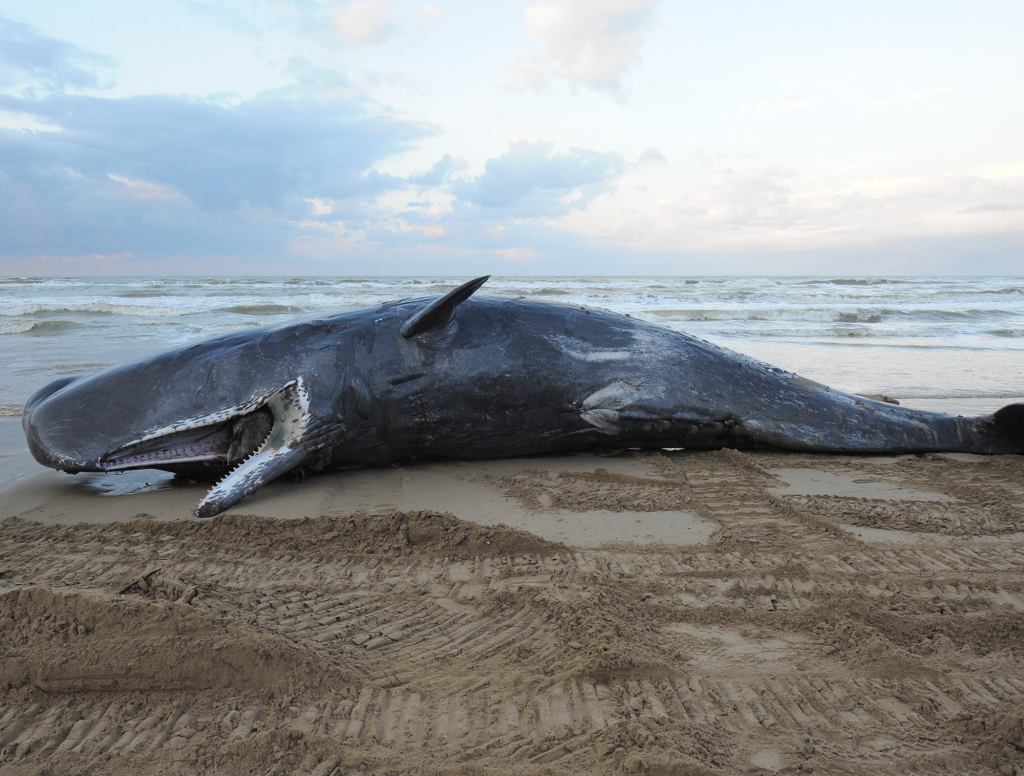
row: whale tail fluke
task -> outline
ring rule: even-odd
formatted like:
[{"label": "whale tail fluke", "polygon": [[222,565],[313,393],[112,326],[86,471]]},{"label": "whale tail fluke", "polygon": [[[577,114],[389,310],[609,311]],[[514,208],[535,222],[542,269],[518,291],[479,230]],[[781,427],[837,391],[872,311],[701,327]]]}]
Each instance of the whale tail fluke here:
[{"label": "whale tail fluke", "polygon": [[1024,403],[1014,403],[1006,406],[995,412],[992,417],[995,430],[998,436],[1018,452],[1024,453]]}]

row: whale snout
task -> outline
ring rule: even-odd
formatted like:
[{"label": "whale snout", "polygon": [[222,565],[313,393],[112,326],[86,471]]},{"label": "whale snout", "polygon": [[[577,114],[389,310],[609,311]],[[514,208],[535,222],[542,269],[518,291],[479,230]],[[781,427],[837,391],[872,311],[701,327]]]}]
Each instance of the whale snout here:
[{"label": "whale snout", "polygon": [[96,455],[83,452],[89,440],[77,440],[67,434],[67,422],[59,419],[60,412],[55,412],[54,399],[59,400],[58,393],[79,380],[81,376],[72,376],[55,380],[32,395],[25,404],[22,423],[29,449],[35,459],[42,465],[72,473],[87,471],[103,471]]},{"label": "whale snout", "polygon": [[58,379],[48,384],[34,393],[27,401],[24,408],[26,415],[34,407],[38,405],[59,391],[80,379],[81,376],[75,375]]}]

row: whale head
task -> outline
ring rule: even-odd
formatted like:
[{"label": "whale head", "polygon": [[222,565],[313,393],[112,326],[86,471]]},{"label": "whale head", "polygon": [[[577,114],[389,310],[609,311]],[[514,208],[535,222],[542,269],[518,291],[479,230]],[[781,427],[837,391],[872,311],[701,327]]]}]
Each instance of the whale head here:
[{"label": "whale head", "polygon": [[83,376],[62,378],[37,391],[24,406],[23,426],[30,451],[40,464],[71,473],[156,468],[218,482],[197,508],[197,514],[216,514],[279,474],[301,463],[304,439],[311,424],[308,393],[300,375],[288,374],[287,362],[269,368],[252,355],[251,338],[227,338]]}]

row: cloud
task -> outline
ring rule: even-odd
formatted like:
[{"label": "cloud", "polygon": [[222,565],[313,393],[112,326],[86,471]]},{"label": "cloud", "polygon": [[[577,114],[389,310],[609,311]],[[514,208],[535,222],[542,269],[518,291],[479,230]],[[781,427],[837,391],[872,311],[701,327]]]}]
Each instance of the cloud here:
[{"label": "cloud", "polygon": [[378,45],[386,41],[397,29],[389,6],[381,0],[359,0],[340,6],[335,12],[332,19],[335,32],[344,43],[354,46],[363,46]]},{"label": "cloud", "polygon": [[182,196],[173,188],[150,181],[126,177],[112,173],[108,173],[108,178],[121,186],[127,196],[139,200],[178,199]]},{"label": "cloud", "polygon": [[437,5],[431,4],[426,4],[417,8],[417,13],[421,26],[427,27],[432,26],[438,23],[442,16],[442,11]]},{"label": "cloud", "polygon": [[411,183],[425,187],[438,186],[450,179],[453,173],[460,169],[464,165],[457,161],[450,155],[447,154],[440,159],[426,172],[410,176],[407,180]]},{"label": "cloud", "polygon": [[[464,165],[446,155],[426,172],[406,178],[408,186],[380,194],[373,201],[358,233],[336,227],[333,222],[320,223],[318,232],[307,234],[291,244],[294,253],[323,262],[333,255],[359,255],[366,261],[385,262],[391,270],[400,267],[422,272],[424,266],[443,266],[450,271],[477,271],[498,259],[511,266],[558,267],[540,263],[546,259],[563,261],[569,256],[589,258],[596,252],[586,236],[566,233],[551,225],[558,217],[587,205],[594,197],[612,187],[627,167],[618,155],[574,148],[560,153],[547,143],[518,142],[485,163],[483,173],[469,177],[455,177]],[[311,208],[323,208],[320,203],[310,202]]]},{"label": "cloud", "polygon": [[521,263],[531,261],[537,258],[540,254],[535,250],[530,248],[516,247],[500,249],[496,253],[505,261],[511,263]]},{"label": "cloud", "polygon": [[60,95],[37,100],[0,97],[0,109],[25,114],[62,129],[60,133],[4,134],[0,146],[5,169],[26,172],[59,166],[90,178],[112,173],[171,186],[202,207],[221,211],[245,204],[275,207],[297,194],[344,198],[374,193],[395,184],[370,168],[376,161],[403,150],[429,132],[424,126],[369,113],[367,108],[354,101],[292,99],[277,95],[266,95],[234,104],[170,96],[145,96],[117,99]]},{"label": "cloud", "polygon": [[299,93],[320,99],[340,99],[358,102],[363,95],[355,88],[346,74],[333,67],[316,64],[303,57],[294,56],[289,58],[284,68],[284,72],[289,79],[289,84],[280,92],[284,95]]},{"label": "cloud", "polygon": [[45,36],[30,26],[0,14],[0,87],[26,87],[51,92],[59,92],[67,89],[100,88],[110,85],[103,71],[115,64],[111,58],[85,50],[67,42]]},{"label": "cloud", "polygon": [[521,92],[526,91],[540,91],[547,87],[550,81],[547,69],[542,58],[523,58],[518,62],[509,63],[505,65],[505,69],[512,83],[504,87],[507,91]]},{"label": "cloud", "polygon": [[971,238],[1024,232],[1024,164],[1017,163],[967,171],[903,177],[878,177],[861,175],[850,169],[810,172],[767,165],[756,165],[719,168],[681,185],[675,180],[645,192],[626,184],[601,194],[585,209],[566,214],[555,225],[629,252],[650,254],[689,251],[743,251],[754,252],[827,250],[886,245],[895,241]]},{"label": "cloud", "polygon": [[512,144],[504,154],[488,161],[481,176],[458,182],[453,188],[454,192],[464,203],[495,216],[510,216],[519,218],[556,216],[584,206],[613,180],[623,173],[624,164],[618,155],[581,149],[572,149],[564,153],[556,153],[549,143],[518,142]]},{"label": "cloud", "polygon": [[621,175],[626,166],[618,155],[580,149],[558,150],[546,143],[516,143],[485,163],[481,173],[467,177],[465,162],[447,153],[421,173],[400,177],[379,172],[380,162],[413,149],[437,129],[395,116],[361,96],[342,72],[295,59],[288,63],[291,85],[244,100],[206,99],[167,95],[142,95],[117,98],[55,92],[0,95],[0,113],[19,117],[15,124],[0,128],[0,262],[7,268],[41,266],[54,272],[99,271],[115,266],[123,272],[277,271],[283,258],[294,267],[338,267],[340,262],[362,262],[363,271],[425,261],[468,268],[481,262],[530,262],[586,240],[556,233],[544,221],[583,207]]},{"label": "cloud", "polygon": [[662,152],[657,149],[652,147],[643,151],[638,158],[638,164],[642,166],[659,166],[667,164],[667,158]]},{"label": "cloud", "polygon": [[[654,0],[535,0],[526,8],[524,15],[527,31],[542,47],[544,69],[575,84],[621,95],[623,74],[638,59],[644,34],[650,22]],[[528,62],[512,66],[516,69],[513,75],[524,85],[543,85],[544,80],[537,66]]]},{"label": "cloud", "polygon": [[0,256],[104,254],[203,256],[274,255],[306,229],[302,222],[316,201],[312,216],[346,221],[351,231],[372,215],[367,204],[380,194],[406,185],[373,169],[380,160],[408,149],[431,132],[426,126],[390,117],[364,102],[347,99],[287,98],[280,94],[269,94],[231,104],[169,96],[144,96],[118,99],[63,95],[34,99],[0,96],[0,109],[25,114],[60,130],[52,132],[0,131],[0,171],[5,195],[0,198]]}]

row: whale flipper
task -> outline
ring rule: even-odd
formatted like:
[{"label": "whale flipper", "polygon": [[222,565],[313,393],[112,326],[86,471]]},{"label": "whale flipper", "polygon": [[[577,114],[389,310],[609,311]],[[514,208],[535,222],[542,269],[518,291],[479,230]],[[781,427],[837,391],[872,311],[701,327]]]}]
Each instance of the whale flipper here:
[{"label": "whale flipper", "polygon": [[408,339],[447,324],[451,319],[458,304],[466,300],[486,282],[491,276],[486,275],[464,283],[444,296],[432,302],[412,316],[403,324],[400,330],[402,336]]}]

